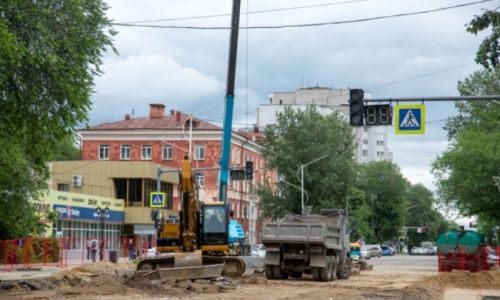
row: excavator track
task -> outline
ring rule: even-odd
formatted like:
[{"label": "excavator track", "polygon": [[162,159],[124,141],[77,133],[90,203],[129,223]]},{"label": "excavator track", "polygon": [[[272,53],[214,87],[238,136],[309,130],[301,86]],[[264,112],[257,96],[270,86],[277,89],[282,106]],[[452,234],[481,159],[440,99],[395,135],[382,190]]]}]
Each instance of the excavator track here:
[{"label": "excavator track", "polygon": [[[243,275],[246,269],[246,266],[244,260],[238,257],[232,256],[205,256],[202,257],[202,264],[189,267],[177,267],[175,263],[175,257],[172,256],[142,259],[137,266],[137,271],[142,272],[152,272],[156,270],[164,271],[165,274],[169,272],[168,277],[180,279],[212,278],[220,276],[235,277],[239,277]],[[157,276],[165,278],[165,275],[161,275]]]}]

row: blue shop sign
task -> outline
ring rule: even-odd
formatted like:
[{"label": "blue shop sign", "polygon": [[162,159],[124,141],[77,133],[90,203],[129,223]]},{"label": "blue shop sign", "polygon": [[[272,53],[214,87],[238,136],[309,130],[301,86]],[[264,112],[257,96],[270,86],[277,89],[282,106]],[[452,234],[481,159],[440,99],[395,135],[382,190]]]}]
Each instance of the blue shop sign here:
[{"label": "blue shop sign", "polygon": [[[60,205],[54,205],[54,211],[56,211],[61,219],[75,219],[94,220],[99,221],[100,217],[97,213],[95,208],[89,208],[79,207]],[[108,214],[105,215],[105,221],[112,222],[124,222],[124,211],[117,211],[109,210]]]}]

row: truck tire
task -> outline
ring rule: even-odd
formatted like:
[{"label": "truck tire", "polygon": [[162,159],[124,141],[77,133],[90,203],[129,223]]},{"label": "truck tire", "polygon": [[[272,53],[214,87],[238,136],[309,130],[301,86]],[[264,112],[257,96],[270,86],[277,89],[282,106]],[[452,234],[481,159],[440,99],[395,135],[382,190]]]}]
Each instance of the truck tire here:
[{"label": "truck tire", "polygon": [[318,281],[322,281],[324,282],[334,280],[336,271],[337,264],[336,259],[334,256],[326,256],[325,261],[326,259],[326,266],[324,267],[312,267],[311,270],[314,280]]},{"label": "truck tire", "polygon": [[338,268],[337,273],[337,277],[340,279],[348,279],[350,275],[351,271],[351,261],[350,257],[342,256],[341,256],[339,260]]},{"label": "truck tire", "polygon": [[298,271],[291,271],[290,274],[291,277],[297,279],[301,278],[303,273],[304,272]]},{"label": "truck tire", "polygon": [[266,279],[270,280],[273,279],[274,279],[273,274],[273,266],[271,265],[266,264],[265,267],[265,271]]},{"label": "truck tire", "polygon": [[266,264],[265,266],[265,270],[266,278],[270,280],[275,279],[288,279],[288,273],[284,272],[281,272],[280,266],[270,265]]}]

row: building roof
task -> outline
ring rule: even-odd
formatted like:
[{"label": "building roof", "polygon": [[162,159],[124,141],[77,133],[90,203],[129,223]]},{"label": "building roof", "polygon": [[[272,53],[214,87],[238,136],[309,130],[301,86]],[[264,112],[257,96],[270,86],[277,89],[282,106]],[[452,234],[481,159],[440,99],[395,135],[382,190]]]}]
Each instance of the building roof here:
[{"label": "building roof", "polygon": [[[178,130],[189,129],[189,115],[183,113],[179,111],[176,112],[172,111],[169,115],[165,115],[161,117],[149,117],[129,118],[126,116],[124,120],[113,122],[104,123],[88,128],[81,129],[81,131],[108,130],[142,130],[146,129],[151,130]],[[218,126],[197,118],[193,118],[193,130],[222,130],[222,128]]]}]

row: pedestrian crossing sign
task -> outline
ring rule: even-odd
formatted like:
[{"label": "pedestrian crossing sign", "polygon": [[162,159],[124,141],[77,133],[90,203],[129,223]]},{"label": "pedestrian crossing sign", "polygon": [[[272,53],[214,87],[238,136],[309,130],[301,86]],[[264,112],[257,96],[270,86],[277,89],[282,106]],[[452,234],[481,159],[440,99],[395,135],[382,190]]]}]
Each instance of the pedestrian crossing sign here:
[{"label": "pedestrian crossing sign", "polygon": [[165,207],[165,203],[166,195],[164,192],[151,192],[150,195],[150,207],[157,208],[161,208]]},{"label": "pedestrian crossing sign", "polygon": [[396,105],[395,110],[395,134],[425,134],[425,104],[404,104],[402,105]]}]

